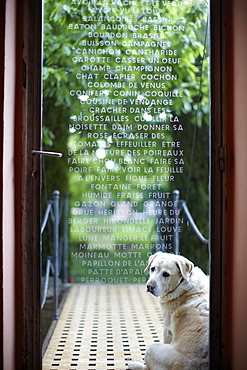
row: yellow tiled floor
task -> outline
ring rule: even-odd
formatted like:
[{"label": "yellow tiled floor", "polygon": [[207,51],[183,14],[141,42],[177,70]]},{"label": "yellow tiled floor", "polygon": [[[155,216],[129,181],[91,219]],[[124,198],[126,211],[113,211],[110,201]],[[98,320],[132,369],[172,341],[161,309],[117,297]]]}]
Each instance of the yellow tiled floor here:
[{"label": "yellow tiled floor", "polygon": [[108,370],[125,370],[128,362],[134,359],[143,359],[147,347],[153,343],[162,341],[162,319],[157,297],[145,292],[145,285],[73,285],[70,290],[52,337],[43,359],[43,370],[69,370],[73,369]]}]

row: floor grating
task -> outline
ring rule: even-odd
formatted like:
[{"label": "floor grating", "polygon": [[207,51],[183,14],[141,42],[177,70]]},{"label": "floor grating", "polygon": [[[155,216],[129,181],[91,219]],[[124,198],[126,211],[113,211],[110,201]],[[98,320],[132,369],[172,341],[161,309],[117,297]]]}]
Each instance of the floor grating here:
[{"label": "floor grating", "polygon": [[53,335],[43,359],[43,370],[69,370],[73,369],[82,370],[125,370],[128,362],[134,359],[144,359],[145,350],[150,344],[162,341],[162,318],[157,298],[145,292],[145,285],[75,285],[71,287]]}]

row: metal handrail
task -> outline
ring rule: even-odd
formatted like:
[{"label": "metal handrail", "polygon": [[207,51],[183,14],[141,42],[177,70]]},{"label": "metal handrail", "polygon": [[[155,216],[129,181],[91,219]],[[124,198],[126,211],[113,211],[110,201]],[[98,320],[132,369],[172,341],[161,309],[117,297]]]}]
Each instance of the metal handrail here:
[{"label": "metal handrail", "polygon": [[[190,213],[186,203],[186,201],[178,199],[180,198],[180,191],[178,190],[174,190],[173,192],[174,210],[179,210],[179,214],[180,213],[182,209],[187,217],[188,220],[194,231],[198,237],[203,243],[208,244],[209,240],[203,237],[203,236],[199,230],[193,218]],[[179,239],[178,228],[173,234],[173,250],[175,254],[179,254]],[[174,212],[176,217],[178,218],[178,212]]]},{"label": "metal handrail", "polygon": [[185,201],[181,201],[182,207],[187,217],[189,222],[194,230],[196,234],[201,241],[206,244],[210,241],[209,240],[203,237],[203,236],[199,230],[192,217],[189,211]]},{"label": "metal handrail", "polygon": [[46,262],[46,272],[44,286],[43,297],[41,305],[41,309],[43,308],[47,298],[47,294],[49,283],[50,271],[53,270],[54,281],[53,286],[54,295],[53,310],[53,318],[58,320],[58,264],[57,257],[58,253],[59,223],[59,200],[60,192],[56,190],[53,193],[53,200],[49,200],[46,210],[43,222],[41,228],[41,235],[42,235],[47,224],[50,215],[53,222],[53,243],[54,255],[53,257],[49,256]]},{"label": "metal handrail", "polygon": [[49,216],[52,209],[52,201],[48,201],[48,203],[45,214],[43,222],[41,226],[41,230],[40,232],[42,236],[43,233],[45,228],[48,221]]},{"label": "metal handrail", "polygon": [[50,271],[52,268],[52,260],[51,262],[52,257],[48,257],[46,263],[47,261],[46,267],[46,271],[44,287],[43,297],[42,299],[41,308],[42,310],[46,301],[48,289],[49,283],[49,279]]},{"label": "metal handrail", "polygon": [[[50,272],[54,273],[53,274],[53,319],[57,320],[59,318],[58,309],[59,285],[59,277],[61,273],[61,269],[62,265],[61,261],[62,257],[62,253],[64,253],[63,257],[64,263],[63,270],[68,266],[67,259],[67,254],[65,254],[67,248],[64,244],[68,242],[68,238],[66,234],[67,230],[63,224],[64,232],[64,238],[65,242],[62,244],[59,239],[59,225],[62,218],[62,209],[68,210],[68,196],[69,195],[65,194],[63,207],[60,207],[60,193],[57,189],[53,193],[53,200],[49,200],[47,206],[45,214],[44,219],[41,226],[41,236],[44,231],[50,215],[53,222],[53,256],[47,257],[46,266],[46,272],[45,277],[43,294],[41,306],[41,310],[44,307],[47,297],[48,288],[49,284]],[[64,271],[64,276],[68,276],[67,271]],[[61,253],[60,249],[64,250]]]}]

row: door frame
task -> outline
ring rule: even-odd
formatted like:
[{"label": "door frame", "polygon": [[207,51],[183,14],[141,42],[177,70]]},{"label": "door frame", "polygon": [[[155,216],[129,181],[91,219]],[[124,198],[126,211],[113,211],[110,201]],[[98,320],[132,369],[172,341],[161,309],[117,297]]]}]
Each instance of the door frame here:
[{"label": "door frame", "polygon": [[24,0],[23,5],[23,64],[22,68],[23,72],[22,103],[22,161],[23,165],[22,170],[22,368],[29,370],[42,368],[40,328],[40,249],[40,157],[32,154],[33,149],[39,150],[41,141],[41,89],[42,85],[41,80],[42,76],[41,72],[42,54],[42,1]]},{"label": "door frame", "polygon": [[[22,261],[22,369],[42,369],[42,362],[40,334],[40,186],[40,158],[31,154],[32,149],[40,149],[41,115],[41,65],[42,25],[42,0],[24,0],[23,33],[23,99],[22,103],[23,115],[22,158]],[[226,276],[226,220],[226,167],[225,163],[226,121],[226,103],[223,98],[226,86],[225,70],[226,34],[225,29],[226,7],[222,0],[211,0],[211,32],[214,36],[211,41],[211,94],[212,98],[211,145],[211,200],[210,204],[214,205],[211,209],[211,296],[210,334],[211,342],[210,348],[211,360],[211,368],[223,369],[225,356]]]},{"label": "door frame", "polygon": [[226,308],[227,304],[226,297],[226,247],[227,201],[226,144],[226,129],[227,125],[226,108],[226,85],[227,81],[226,76],[226,39],[227,7],[224,0],[210,0],[210,27],[212,36],[210,41],[211,45],[211,107],[211,168],[210,191],[210,288],[210,369],[227,369],[226,364]]}]

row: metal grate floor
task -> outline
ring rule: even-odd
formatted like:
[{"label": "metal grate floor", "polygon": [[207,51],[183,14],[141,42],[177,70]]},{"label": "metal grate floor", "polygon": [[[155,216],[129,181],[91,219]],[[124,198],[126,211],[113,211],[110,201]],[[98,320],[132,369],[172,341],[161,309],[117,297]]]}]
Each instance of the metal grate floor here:
[{"label": "metal grate floor", "polygon": [[76,285],[71,287],[56,327],[43,359],[43,370],[70,370],[74,369],[81,370],[122,370],[126,369],[128,362],[135,359],[143,360],[146,348],[154,342],[161,342],[162,336],[162,318],[157,298],[145,292],[145,285]]}]

